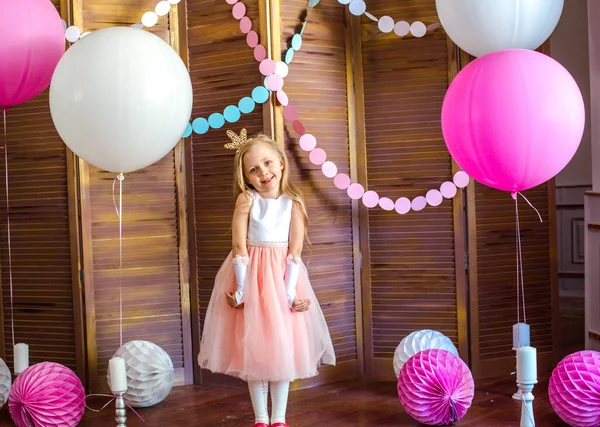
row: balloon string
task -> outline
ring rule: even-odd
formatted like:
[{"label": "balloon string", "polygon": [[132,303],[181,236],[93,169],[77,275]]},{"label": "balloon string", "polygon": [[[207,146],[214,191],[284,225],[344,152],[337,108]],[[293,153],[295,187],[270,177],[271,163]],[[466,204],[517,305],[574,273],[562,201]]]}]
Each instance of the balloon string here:
[{"label": "balloon string", "polygon": [[7,137],[6,108],[3,108],[4,148],[5,172],[6,210],[7,208],[7,233],[8,255],[9,277],[10,306],[11,318],[11,328],[13,352],[13,362],[14,360],[15,335],[14,320],[13,285],[12,260],[11,239],[10,209],[9,194],[9,171],[8,166],[7,143]]},{"label": "balloon string", "polygon": [[[115,396],[107,394],[90,394],[86,396],[86,401],[89,396],[90,397],[107,397],[111,398],[108,402],[99,409],[92,408],[88,406],[86,402],[85,407],[89,410],[98,413],[100,412],[110,405],[116,398]],[[142,422],[145,422],[144,418],[130,405],[126,402],[125,401],[126,406],[134,412],[134,414],[138,416]]]},{"label": "balloon string", "polygon": [[[122,274],[122,249],[123,243],[122,220],[122,182],[125,178],[121,172],[113,181],[113,186],[112,190],[113,198],[113,202],[119,221],[119,340],[120,344],[119,348],[123,347],[123,306],[122,289],[123,285]],[[115,184],[118,179],[119,183],[119,207],[117,208],[115,197]]]}]

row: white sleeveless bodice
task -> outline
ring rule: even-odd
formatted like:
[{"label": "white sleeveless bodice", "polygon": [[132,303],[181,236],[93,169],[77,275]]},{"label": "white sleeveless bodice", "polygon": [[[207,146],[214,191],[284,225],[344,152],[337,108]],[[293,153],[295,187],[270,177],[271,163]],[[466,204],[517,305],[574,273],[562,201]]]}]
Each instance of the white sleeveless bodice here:
[{"label": "white sleeveless bodice", "polygon": [[248,244],[287,246],[288,242],[293,202],[287,195],[283,194],[278,199],[264,199],[256,192],[253,191],[248,193],[252,199],[249,217],[248,236]]}]

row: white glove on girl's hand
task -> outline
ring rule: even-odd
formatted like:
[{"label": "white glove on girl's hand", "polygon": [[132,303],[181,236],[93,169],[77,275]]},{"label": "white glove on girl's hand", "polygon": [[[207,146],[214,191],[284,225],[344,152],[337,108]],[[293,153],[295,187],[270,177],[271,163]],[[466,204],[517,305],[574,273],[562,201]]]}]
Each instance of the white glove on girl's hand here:
[{"label": "white glove on girl's hand", "polygon": [[296,287],[299,275],[301,260],[301,258],[288,255],[287,260],[287,266],[285,276],[285,284],[288,302],[290,308],[292,308],[293,303],[296,297]]},{"label": "white glove on girl's hand", "polygon": [[243,302],[245,281],[246,279],[246,274],[249,261],[249,257],[236,255],[232,260],[236,279],[237,288],[235,294],[235,298],[238,305]]}]

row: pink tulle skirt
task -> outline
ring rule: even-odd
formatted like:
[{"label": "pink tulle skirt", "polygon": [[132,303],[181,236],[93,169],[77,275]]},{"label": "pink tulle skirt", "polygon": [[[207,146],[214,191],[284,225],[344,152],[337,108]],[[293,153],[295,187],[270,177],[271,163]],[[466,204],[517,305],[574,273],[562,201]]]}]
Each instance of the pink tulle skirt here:
[{"label": "pink tulle skirt", "polygon": [[262,380],[269,381],[289,381],[316,376],[318,367],[324,364],[335,365],[335,357],[332,343],[324,316],[310,284],[306,267],[302,265],[296,290],[298,298],[312,300],[308,310],[300,313],[292,311],[288,305],[284,281],[288,249],[284,247],[248,246],[250,260],[247,271],[244,294],[244,304],[242,308],[232,308],[227,303],[225,293],[236,291],[236,283],[231,252],[221,267],[216,277],[214,287],[205,318],[198,362],[202,368],[240,378],[246,381]]}]

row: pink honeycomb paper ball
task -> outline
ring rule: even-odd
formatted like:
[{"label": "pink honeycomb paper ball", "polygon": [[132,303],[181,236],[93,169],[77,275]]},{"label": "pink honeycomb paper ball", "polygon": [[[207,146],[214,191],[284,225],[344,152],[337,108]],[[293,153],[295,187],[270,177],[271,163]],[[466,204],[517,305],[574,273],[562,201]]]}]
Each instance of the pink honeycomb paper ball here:
[{"label": "pink honeycomb paper ball", "polygon": [[424,424],[437,426],[454,424],[464,416],[471,405],[474,395],[474,383],[472,375],[468,367],[459,357],[448,351],[439,349],[428,349],[420,352],[411,357],[403,366],[398,377],[398,393],[400,401],[408,414],[417,421]]},{"label": "pink honeycomb paper ball", "polygon": [[560,362],[553,371],[549,383],[549,399],[554,410],[561,419],[571,426],[576,427],[596,427],[600,425],[600,352],[587,350],[577,352],[567,356]]},{"label": "pink honeycomb paper ball", "polygon": [[85,391],[81,382],[74,372],[61,364],[49,362],[44,362],[29,367],[16,378],[9,394],[9,412],[17,427],[43,426],[48,427],[72,427],[77,426],[83,415],[85,407]]}]

